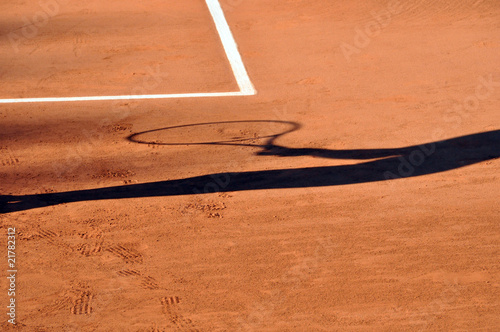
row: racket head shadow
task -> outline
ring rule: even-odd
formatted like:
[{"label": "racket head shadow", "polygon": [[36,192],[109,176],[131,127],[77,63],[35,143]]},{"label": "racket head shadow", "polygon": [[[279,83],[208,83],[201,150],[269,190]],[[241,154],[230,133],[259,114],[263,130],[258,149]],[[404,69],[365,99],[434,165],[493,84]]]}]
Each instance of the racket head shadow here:
[{"label": "racket head shadow", "polygon": [[[170,146],[207,145],[230,145],[253,146],[261,147],[270,145],[273,141],[279,137],[297,130],[301,127],[299,123],[289,121],[275,120],[242,120],[238,121],[232,121],[210,122],[179,125],[166,127],[135,133],[127,137],[129,141],[141,144]],[[255,143],[266,139],[266,144],[261,144]]]}]

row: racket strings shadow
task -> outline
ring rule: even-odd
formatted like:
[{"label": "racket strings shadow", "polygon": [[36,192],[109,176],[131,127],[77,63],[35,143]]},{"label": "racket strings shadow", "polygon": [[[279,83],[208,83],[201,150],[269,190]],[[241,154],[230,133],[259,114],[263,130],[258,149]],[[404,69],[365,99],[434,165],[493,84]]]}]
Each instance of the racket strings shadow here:
[{"label": "racket strings shadow", "polygon": [[343,165],[245,172],[224,172],[182,179],[91,189],[33,195],[10,196],[6,195],[0,196],[0,213],[6,213],[73,202],[134,198],[171,196],[270,189],[282,189],[333,186],[395,180],[444,172],[486,161],[500,158],[500,129],[425,144],[393,149],[338,150],[318,149],[295,149],[270,144],[259,146],[263,149],[258,154],[271,156],[288,157],[309,155],[323,158],[342,159],[368,159],[383,158],[350,165]]}]

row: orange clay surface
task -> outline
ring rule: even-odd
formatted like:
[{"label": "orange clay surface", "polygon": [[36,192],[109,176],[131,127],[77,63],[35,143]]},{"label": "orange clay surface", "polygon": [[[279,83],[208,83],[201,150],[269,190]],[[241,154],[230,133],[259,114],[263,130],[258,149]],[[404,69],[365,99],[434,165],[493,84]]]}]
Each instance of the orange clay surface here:
[{"label": "orange clay surface", "polygon": [[[1,248],[0,309],[2,331],[496,331],[500,329],[499,197],[500,63],[500,2],[496,0],[341,0],[220,0],[257,94],[243,97],[59,103],[0,104],[0,206]],[[61,0],[50,16],[37,1],[3,0],[0,6],[0,98],[43,97],[237,91],[237,86],[206,4],[203,0],[93,1]],[[17,228],[16,329],[7,322],[7,227]],[[258,137],[286,132],[291,125],[268,120],[295,122],[301,127],[270,142]],[[168,144],[244,139],[233,145],[163,145]],[[130,135],[168,127],[209,122],[214,124],[153,131],[127,139]],[[428,143],[436,150],[425,155],[417,145]],[[266,150],[258,145],[275,144]]]}]

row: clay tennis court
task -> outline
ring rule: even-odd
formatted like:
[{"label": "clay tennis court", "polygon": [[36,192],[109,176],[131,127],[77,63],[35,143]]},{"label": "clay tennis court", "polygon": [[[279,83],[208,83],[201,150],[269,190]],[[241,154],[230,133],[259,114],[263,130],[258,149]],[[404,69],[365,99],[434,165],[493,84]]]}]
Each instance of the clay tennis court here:
[{"label": "clay tennis court", "polygon": [[[0,5],[0,214],[4,254],[1,280],[2,330],[31,331],[499,331],[500,327],[499,198],[500,142],[500,3],[495,0],[379,0],[351,1],[293,0],[200,0],[96,1],[50,0],[35,2],[4,0]],[[15,228],[15,297],[9,294],[7,238],[9,229]],[[9,322],[8,305],[15,298],[15,325]]]}]

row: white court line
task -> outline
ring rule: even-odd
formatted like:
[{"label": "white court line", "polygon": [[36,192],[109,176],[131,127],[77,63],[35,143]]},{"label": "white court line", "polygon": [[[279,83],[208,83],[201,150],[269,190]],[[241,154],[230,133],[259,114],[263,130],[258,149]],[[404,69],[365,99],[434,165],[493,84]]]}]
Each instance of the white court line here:
[{"label": "white court line", "polygon": [[0,104],[13,103],[55,102],[88,101],[125,100],[150,99],[194,98],[211,97],[222,97],[255,95],[256,91],[249,77],[228,24],[218,0],[205,0],[209,9],[226,54],[230,64],[235,78],[239,87],[240,91],[230,92],[187,93],[173,94],[132,95],[100,96],[66,97],[21,98],[9,99],[0,99]]},{"label": "white court line", "polygon": [[251,95],[255,94],[256,92],[252,83],[251,82],[242,60],[241,56],[237,48],[237,46],[221,7],[218,0],[206,0],[206,2],[213,18],[227,56],[241,92]]}]

